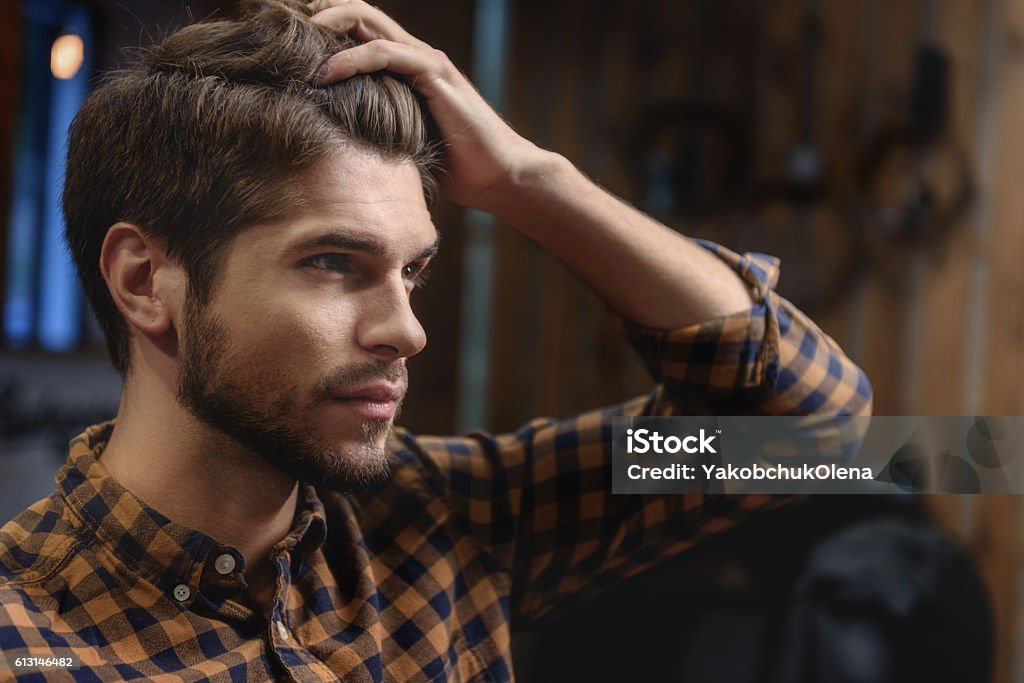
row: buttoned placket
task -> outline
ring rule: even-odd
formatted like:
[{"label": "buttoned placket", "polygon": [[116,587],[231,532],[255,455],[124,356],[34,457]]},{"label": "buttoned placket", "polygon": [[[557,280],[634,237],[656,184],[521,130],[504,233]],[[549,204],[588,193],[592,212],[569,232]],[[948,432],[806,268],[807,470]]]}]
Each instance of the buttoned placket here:
[{"label": "buttoned placket", "polygon": [[288,629],[287,620],[287,599],[291,581],[290,568],[290,555],[286,549],[273,558],[275,569],[275,591],[270,615],[269,632],[269,639],[281,665],[291,673],[294,667],[303,665],[302,658],[295,648],[298,644]]},{"label": "buttoned placket", "polygon": [[310,672],[321,680],[336,680],[336,675],[324,663],[306,650],[288,620],[288,599],[292,584],[291,563],[292,559],[291,554],[286,548],[272,558],[275,566],[276,575],[275,579],[276,585],[268,628],[271,645],[279,663],[294,681],[310,680]]}]

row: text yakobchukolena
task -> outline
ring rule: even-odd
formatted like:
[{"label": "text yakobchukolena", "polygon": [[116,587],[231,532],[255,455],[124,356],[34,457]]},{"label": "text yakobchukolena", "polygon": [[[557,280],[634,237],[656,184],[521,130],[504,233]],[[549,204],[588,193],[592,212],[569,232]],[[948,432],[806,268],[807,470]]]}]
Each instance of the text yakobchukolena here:
[{"label": "text yakobchukolena", "polygon": [[750,494],[835,493],[1024,493],[1024,458],[1020,457],[1024,436],[1024,417],[965,416],[955,417],[822,417],[739,416],[733,417],[624,417],[613,420],[613,493],[663,494],[697,492]]}]

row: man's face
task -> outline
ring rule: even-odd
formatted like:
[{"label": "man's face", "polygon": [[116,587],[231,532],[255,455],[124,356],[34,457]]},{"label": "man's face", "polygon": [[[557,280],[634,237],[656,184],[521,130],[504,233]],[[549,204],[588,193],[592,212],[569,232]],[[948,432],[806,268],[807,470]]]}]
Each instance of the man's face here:
[{"label": "man's face", "polygon": [[421,351],[427,338],[410,307],[410,295],[437,246],[437,235],[426,206],[417,169],[410,163],[395,164],[355,151],[336,154],[314,172],[306,206],[285,220],[244,230],[235,237],[223,264],[216,290],[204,309],[190,296],[180,334],[178,399],[201,421],[230,436],[283,471],[299,479],[344,490],[387,474],[385,444],[407,386],[405,359]]}]

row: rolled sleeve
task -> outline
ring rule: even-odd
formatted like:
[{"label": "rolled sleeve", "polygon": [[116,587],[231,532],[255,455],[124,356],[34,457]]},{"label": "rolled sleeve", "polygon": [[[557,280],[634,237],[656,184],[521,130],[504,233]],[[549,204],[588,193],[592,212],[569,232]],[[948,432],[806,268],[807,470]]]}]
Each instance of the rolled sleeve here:
[{"label": "rolled sleeve", "polygon": [[712,242],[696,241],[733,268],[750,289],[754,302],[751,309],[672,330],[647,328],[625,321],[626,336],[643,360],[651,376],[665,387],[662,403],[652,410],[656,414],[869,415],[871,408],[872,390],[866,375],[843,353],[838,344],[799,310],[774,290],[779,278],[780,261],[776,257],[751,252],[741,255]]}]

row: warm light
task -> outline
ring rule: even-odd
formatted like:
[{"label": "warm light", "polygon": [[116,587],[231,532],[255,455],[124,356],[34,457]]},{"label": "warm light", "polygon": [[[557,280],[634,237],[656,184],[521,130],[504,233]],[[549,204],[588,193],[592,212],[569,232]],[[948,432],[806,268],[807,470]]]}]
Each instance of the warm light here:
[{"label": "warm light", "polygon": [[84,43],[80,36],[72,34],[66,34],[58,37],[54,42],[51,49],[51,71],[54,77],[65,80],[73,79],[82,65],[84,57]]}]

